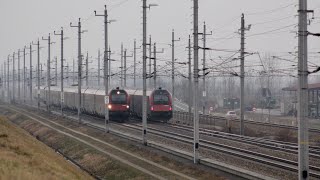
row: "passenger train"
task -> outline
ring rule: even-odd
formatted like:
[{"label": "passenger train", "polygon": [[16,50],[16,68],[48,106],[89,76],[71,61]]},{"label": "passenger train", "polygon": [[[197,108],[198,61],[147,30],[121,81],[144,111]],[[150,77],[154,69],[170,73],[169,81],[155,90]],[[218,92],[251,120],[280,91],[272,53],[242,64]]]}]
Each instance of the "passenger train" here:
[{"label": "passenger train", "polygon": [[[108,104],[107,107],[109,110],[109,119],[124,122],[130,117],[135,117],[142,118],[142,112],[143,90],[126,90],[118,88],[109,91],[108,99],[105,99],[105,93],[104,89],[82,89],[81,96],[81,112],[93,115],[104,117],[104,113],[105,103]],[[151,91],[147,91],[147,116],[148,120],[153,120],[162,121],[166,122],[172,118],[172,98],[170,93],[166,90],[161,88]],[[78,100],[78,88],[64,88],[63,98],[64,102],[64,108],[72,110],[77,110]],[[58,87],[51,87],[50,99],[50,106],[60,107],[61,99],[61,89]],[[45,104],[47,104],[46,99],[48,92],[47,87],[40,87],[40,101]],[[37,99],[37,91],[33,91],[36,93],[34,95]]]},{"label": "passenger train", "polygon": [[[172,117],[172,101],[171,94],[166,90],[164,90],[161,88],[155,90],[146,92],[147,98],[147,118],[150,120],[158,120],[165,121],[165,122],[171,119]],[[140,118],[142,118],[142,109],[143,95],[143,91],[141,90],[127,90],[130,95],[130,102],[131,108],[130,110],[132,114]]]}]

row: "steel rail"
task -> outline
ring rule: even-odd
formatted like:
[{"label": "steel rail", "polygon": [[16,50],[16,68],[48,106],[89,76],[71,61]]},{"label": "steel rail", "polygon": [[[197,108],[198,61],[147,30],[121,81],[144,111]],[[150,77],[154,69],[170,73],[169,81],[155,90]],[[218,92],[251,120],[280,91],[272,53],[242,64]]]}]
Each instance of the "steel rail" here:
[{"label": "steel rail", "polygon": [[[212,142],[210,141],[204,140],[200,140],[201,144],[201,146],[207,149],[216,151],[232,155],[236,157],[240,157],[247,160],[252,160],[252,161],[261,163],[295,172],[299,171],[297,170],[298,163],[293,161],[259,153],[230,146]],[[192,137],[180,134],[148,127],[149,131],[149,133],[160,136],[161,137],[165,137],[189,144],[193,143]],[[313,177],[320,178],[320,167],[313,166],[309,166],[312,171],[317,171],[317,173],[312,172],[309,174]],[[139,130],[140,130],[140,127],[136,125],[120,124],[118,124],[132,129]]]},{"label": "steel rail", "polygon": [[[246,120],[243,122],[250,124],[265,126],[269,126],[279,128],[283,128],[287,129],[298,130],[298,127],[294,126],[285,125],[269,123],[258,122],[254,121]],[[206,115],[200,114],[200,122],[202,117],[207,118],[214,120],[219,120],[224,121],[228,120],[226,118],[222,116],[218,116]],[[320,133],[320,129],[316,129],[310,128],[309,131],[310,132]],[[186,112],[175,111],[174,113],[186,115],[190,115]],[[234,121],[240,122],[240,121],[237,117]]]},{"label": "steel rail", "polygon": [[[200,140],[201,146],[206,149],[216,151],[227,154],[237,157],[241,157],[243,159],[249,160],[263,164],[269,165],[275,167],[277,167],[281,169],[285,169],[294,172],[298,172],[297,166],[298,166],[297,162],[292,161],[268,155],[238,148],[209,141],[205,140]],[[188,144],[192,144],[193,142],[192,137],[180,134],[148,127],[150,133],[161,137],[165,137],[169,139],[181,142]],[[136,130],[140,132],[141,128],[141,125],[134,124],[128,124],[112,123],[113,125],[117,125],[128,128]],[[320,178],[320,167],[310,166],[310,169],[313,171],[310,173],[311,177]],[[91,127],[100,127],[89,121],[85,124]],[[93,116],[87,115],[90,119],[94,118]],[[95,117],[98,121],[100,118]],[[102,130],[103,129],[95,128],[98,130]],[[318,172],[312,172],[316,170]]]},{"label": "steel rail", "polygon": [[[286,152],[295,153],[297,153],[298,148],[296,144],[287,144],[286,142],[274,141],[266,139],[245,136],[241,136],[233,134],[225,133],[217,131],[209,130],[201,128],[200,129],[200,134],[204,135],[209,136],[226,139],[232,141],[244,143],[253,145],[257,145],[262,147],[269,148],[274,150],[278,150]],[[315,158],[319,158],[320,159],[319,151],[318,150],[320,147],[314,146],[310,146],[310,156]],[[166,125],[171,127],[174,128],[190,132],[194,131],[193,130],[193,129],[189,127],[177,125]]]}]

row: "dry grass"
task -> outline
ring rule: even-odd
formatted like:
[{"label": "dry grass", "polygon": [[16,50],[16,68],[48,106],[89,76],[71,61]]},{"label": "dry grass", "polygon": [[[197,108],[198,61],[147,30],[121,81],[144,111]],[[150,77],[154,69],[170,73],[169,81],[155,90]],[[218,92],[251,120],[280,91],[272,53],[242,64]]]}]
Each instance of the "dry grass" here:
[{"label": "dry grass", "polygon": [[33,179],[31,180],[43,179],[92,179],[91,177],[80,170],[71,164],[66,161],[49,148],[43,144],[39,142],[29,135],[22,130],[12,125],[4,118],[0,116],[0,179]]},{"label": "dry grass", "polygon": [[284,130],[280,130],[276,135],[276,140],[288,142],[297,142],[297,136],[292,130],[288,129],[282,129]]},{"label": "dry grass", "polygon": [[[149,176],[133,168],[112,159],[102,154],[88,146],[81,143],[71,138],[64,135],[60,134],[53,130],[43,126],[40,124],[26,118],[25,120],[21,120],[17,125],[29,132],[33,134],[33,136],[37,137],[43,142],[48,145],[52,146],[53,148],[58,149],[64,154],[78,163],[83,167],[95,175],[104,179],[150,179]],[[12,120],[15,124],[17,120]]]},{"label": "dry grass", "polygon": [[315,144],[313,145],[317,146],[320,146],[320,137],[318,136],[316,137],[315,138]]}]

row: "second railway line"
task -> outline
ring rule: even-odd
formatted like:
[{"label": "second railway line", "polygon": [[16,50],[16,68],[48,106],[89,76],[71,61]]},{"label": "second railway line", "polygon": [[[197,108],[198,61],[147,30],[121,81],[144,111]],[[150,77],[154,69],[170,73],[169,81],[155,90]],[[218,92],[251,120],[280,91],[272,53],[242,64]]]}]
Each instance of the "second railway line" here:
[{"label": "second railway line", "polygon": [[[227,154],[234,157],[246,159],[245,161],[257,162],[261,165],[261,164],[268,165],[267,168],[273,167],[277,167],[281,169],[285,169],[292,173],[295,173],[297,164],[293,161],[275,157],[271,155],[262,154],[257,152],[225,145],[211,142],[207,140],[201,139],[201,147],[208,150],[201,150],[204,156],[202,158],[206,158],[209,151],[218,152],[223,154]],[[182,144],[183,149],[192,152],[188,144],[192,144],[192,135],[190,138],[191,129],[184,126],[171,125],[158,123],[151,123],[148,128],[149,135],[156,138],[150,138],[154,140],[164,139],[159,142],[165,142],[169,139],[173,140]],[[238,141],[238,143],[251,144],[258,146],[260,144],[267,149],[270,149],[278,151],[284,150],[287,148],[292,155],[292,156],[296,153],[295,146],[290,146],[283,143],[282,148],[276,147],[281,145],[277,142],[269,142],[267,139],[265,142],[260,139],[247,138],[243,137],[243,139],[231,136],[230,134],[229,138],[226,134],[219,137],[220,138],[226,138],[226,140],[234,141]],[[141,126],[136,122],[128,123],[114,123],[110,124],[112,129],[128,135],[132,137],[139,137],[141,134]],[[83,119],[88,126],[95,128],[103,133],[104,130],[104,125],[100,118],[94,117],[88,115],[84,115]],[[217,132],[213,132],[208,130],[202,129],[202,136],[213,136],[217,135]],[[311,166],[312,171],[311,175],[316,178],[320,177],[319,174],[319,168]],[[311,157],[315,159],[315,161],[319,160],[319,155],[316,151]],[[73,119],[75,119],[71,110],[68,114]],[[172,143],[168,143],[166,144],[172,146]],[[209,157],[213,158],[209,154],[208,158]],[[133,134],[130,135],[131,130]],[[181,132],[185,131],[185,133]]]}]

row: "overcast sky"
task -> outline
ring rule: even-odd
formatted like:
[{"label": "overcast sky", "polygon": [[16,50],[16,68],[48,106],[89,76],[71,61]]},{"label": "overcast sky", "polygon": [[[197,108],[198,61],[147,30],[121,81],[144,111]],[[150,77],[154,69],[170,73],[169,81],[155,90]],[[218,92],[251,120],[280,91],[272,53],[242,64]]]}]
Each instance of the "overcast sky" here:
[{"label": "overcast sky", "polygon": [[[109,17],[117,21],[109,26],[110,45],[115,54],[113,59],[119,59],[121,41],[128,50],[132,51],[134,38],[141,45],[142,33],[142,0],[38,0],[0,0],[0,19],[1,23],[0,34],[0,55],[2,62],[7,59],[7,55],[15,52],[34,41],[43,36],[47,38],[49,33],[53,34],[54,30],[59,31],[61,26],[65,28],[65,35],[71,39],[65,40],[65,58],[70,62],[77,57],[77,29],[69,27],[70,22],[77,23],[79,16],[83,21],[83,30],[89,30],[83,35],[82,52],[88,52],[93,58],[97,58],[98,48],[103,49],[104,36],[103,17],[94,17],[94,9],[99,13],[103,13],[104,5],[108,5]],[[246,24],[252,24],[251,30],[247,32],[247,39],[246,43],[247,51],[265,53],[271,53],[279,55],[288,56],[288,52],[296,51],[297,41],[296,35],[297,27],[297,0],[200,0],[199,9],[200,32],[202,30],[203,22],[206,21],[208,32],[213,31],[213,35],[208,37],[208,47],[217,49],[238,50],[240,46],[240,39],[237,33],[240,26],[241,13],[245,13]],[[192,0],[149,0],[148,3],[155,3],[160,6],[148,10],[148,34],[152,34],[152,40],[158,43],[159,48],[164,48],[165,53],[157,55],[163,62],[171,58],[171,50],[167,44],[171,43],[171,30],[175,29],[176,37],[182,39],[177,44],[176,53],[178,61],[185,61],[187,56],[185,49],[187,42],[187,38],[192,29]],[[316,33],[320,33],[320,0],[309,0],[309,9],[315,10],[315,17],[312,21],[309,30]],[[315,37],[309,37],[309,47],[311,52],[320,52],[320,39]],[[208,59],[215,59],[219,56],[223,58],[228,56],[231,52],[219,52],[213,51],[208,53]],[[60,43],[56,35],[52,39],[58,43],[52,46],[52,56],[59,56]],[[42,63],[47,60],[47,41],[41,41],[42,50],[41,55]],[[257,56],[248,57],[247,63],[255,63]],[[311,53],[311,60],[316,63],[320,57]],[[140,62],[141,52],[138,56]],[[36,57],[34,53],[34,63]]]}]

